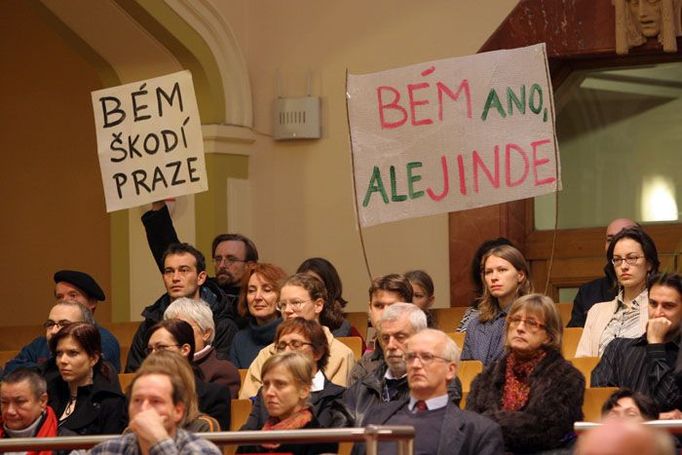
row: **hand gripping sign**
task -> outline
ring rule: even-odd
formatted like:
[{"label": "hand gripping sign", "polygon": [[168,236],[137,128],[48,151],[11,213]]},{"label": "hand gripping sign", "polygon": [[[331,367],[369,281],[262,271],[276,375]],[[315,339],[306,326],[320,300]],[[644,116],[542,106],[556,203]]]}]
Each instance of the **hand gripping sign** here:
[{"label": "hand gripping sign", "polygon": [[107,212],[138,206],[162,199],[200,192],[208,190],[201,125],[190,71],[182,71],[173,74],[92,92],[92,100],[96,126],[98,153],[106,201]]},{"label": "hand gripping sign", "polygon": [[553,98],[544,43],[524,48],[484,53],[472,56],[440,60],[364,75],[347,75],[347,91],[356,197],[361,227],[415,217],[468,209],[541,195],[561,189],[559,152],[556,139]]}]

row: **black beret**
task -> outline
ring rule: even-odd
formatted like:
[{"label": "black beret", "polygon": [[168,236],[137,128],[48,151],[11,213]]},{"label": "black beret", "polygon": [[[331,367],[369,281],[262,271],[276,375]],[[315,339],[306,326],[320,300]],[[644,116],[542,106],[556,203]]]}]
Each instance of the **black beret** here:
[{"label": "black beret", "polygon": [[77,287],[83,291],[89,298],[93,298],[99,301],[105,301],[105,295],[102,289],[90,275],[79,271],[65,270],[60,270],[54,274],[54,283],[65,282]]}]

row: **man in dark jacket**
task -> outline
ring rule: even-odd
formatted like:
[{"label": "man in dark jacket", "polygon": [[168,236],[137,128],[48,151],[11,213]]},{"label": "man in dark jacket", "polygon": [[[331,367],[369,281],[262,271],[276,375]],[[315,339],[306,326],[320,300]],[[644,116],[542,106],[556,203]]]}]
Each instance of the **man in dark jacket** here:
[{"label": "man in dark jacket", "polygon": [[[356,426],[364,426],[365,417],[382,403],[401,400],[409,394],[406,365],[404,359],[405,343],[408,338],[422,330],[427,328],[427,319],[423,311],[413,304],[409,303],[395,303],[386,308],[377,323],[378,334],[377,339],[381,346],[383,355],[380,364],[372,371],[350,386],[344,394],[344,403]],[[456,377],[448,385],[448,393],[453,402],[458,405],[461,399],[461,382]]]},{"label": "man in dark jacket", "polygon": [[[237,314],[237,302],[239,297],[242,279],[248,265],[258,261],[258,252],[254,243],[248,238],[242,235],[233,233],[231,234],[221,234],[215,237],[212,243],[212,258],[215,269],[215,276],[206,278],[208,282],[217,285],[227,296],[228,302],[228,312],[233,319],[240,320]],[[152,204],[152,209],[146,212],[142,217],[142,221],[145,228],[148,243],[159,269],[163,272],[163,254],[171,244],[180,243],[165,201],[158,201]]]},{"label": "man in dark jacket", "polygon": [[[616,296],[618,292],[616,278],[611,276],[610,267],[606,266],[604,269],[604,276],[584,284],[579,289],[573,304],[571,319],[567,325],[569,327],[584,327],[588,311],[594,304],[613,300]],[[614,219],[608,226],[606,230],[605,251],[608,251],[609,246],[613,237],[623,229],[638,225],[634,221],[624,218]]]},{"label": "man in dark jacket", "polygon": [[126,372],[135,372],[146,355],[145,351],[147,346],[148,330],[155,324],[163,319],[163,314],[173,300],[182,297],[204,300],[209,306],[213,314],[216,332],[213,345],[219,358],[227,358],[234,335],[237,331],[237,325],[230,319],[228,299],[224,292],[212,281],[207,281],[207,276],[205,268],[205,260],[203,254],[189,244],[184,243],[171,245],[164,254],[162,276],[167,293],[163,295],[154,303],[143,310],[142,315],[145,319],[141,323],[133,338],[127,360],[126,367]]},{"label": "man in dark jacket", "polygon": [[[409,395],[376,408],[366,418],[364,424],[393,425],[414,425],[416,434],[414,443],[415,453],[478,455],[496,455],[504,452],[504,445],[500,426],[489,419],[471,412],[460,410],[448,395],[448,385],[456,376],[459,350],[454,342],[443,332],[431,329],[423,329],[408,339],[405,354]],[[393,442],[379,444],[378,454],[397,453]],[[365,452],[364,444],[355,444],[354,453],[360,454]]]}]

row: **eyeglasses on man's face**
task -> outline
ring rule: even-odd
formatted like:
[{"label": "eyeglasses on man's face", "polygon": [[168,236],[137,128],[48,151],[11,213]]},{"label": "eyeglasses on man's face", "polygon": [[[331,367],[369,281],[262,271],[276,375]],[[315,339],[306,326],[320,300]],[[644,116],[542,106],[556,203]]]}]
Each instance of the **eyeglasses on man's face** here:
[{"label": "eyeglasses on man's face", "polygon": [[312,298],[307,300],[293,300],[288,302],[286,301],[281,301],[277,302],[276,307],[279,312],[286,311],[287,307],[291,307],[292,311],[299,311],[305,303],[312,301]]},{"label": "eyeglasses on man's face", "polygon": [[428,365],[432,363],[436,360],[439,360],[445,362],[450,362],[450,360],[444,357],[435,355],[431,353],[425,352],[406,352],[403,357],[406,363],[409,364],[413,363],[418,358],[422,365]]},{"label": "eyeglasses on man's face", "polygon": [[633,255],[629,255],[624,258],[620,257],[613,257],[611,261],[614,266],[616,267],[621,266],[624,262],[629,265],[634,265],[644,256]]},{"label": "eyeglasses on man's face", "polygon": [[214,256],[213,259],[214,264],[218,266],[224,262],[226,266],[234,265],[232,264],[239,263],[243,263],[248,261],[240,259],[235,256],[234,256],[229,255],[224,257],[222,256]]},{"label": "eyeglasses on man's face", "polygon": [[72,321],[66,320],[62,320],[56,321],[48,319],[47,321],[43,323],[43,327],[46,329],[51,329],[56,326],[56,327],[61,328],[60,329],[73,323]]}]

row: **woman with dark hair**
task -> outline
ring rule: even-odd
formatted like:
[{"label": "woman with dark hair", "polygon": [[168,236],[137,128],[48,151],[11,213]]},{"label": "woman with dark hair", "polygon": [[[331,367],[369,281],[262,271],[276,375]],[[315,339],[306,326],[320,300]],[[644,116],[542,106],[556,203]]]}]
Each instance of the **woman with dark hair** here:
[{"label": "woman with dark hair", "polygon": [[659,416],[658,408],[652,399],[646,395],[632,390],[628,388],[620,388],[613,393],[604,403],[601,410],[602,420],[609,418],[616,418],[625,419],[640,423],[647,421],[658,420]]},{"label": "woman with dark hair", "polygon": [[[283,322],[278,328],[274,346],[276,353],[289,352],[299,352],[309,357],[313,364],[313,375],[309,403],[320,426],[324,428],[333,428],[349,426],[350,418],[341,402],[345,388],[332,383],[325,377],[323,370],[326,366],[329,359],[329,348],[324,331],[318,322],[297,317]],[[240,430],[258,430],[264,425],[268,417],[267,410],[263,403],[262,395],[260,390],[254,400],[251,413],[246,423]]]},{"label": "woman with dark hair", "polygon": [[364,345],[364,335],[359,333],[344,317],[343,310],[346,306],[347,302],[342,295],[342,283],[339,275],[333,264],[325,258],[318,257],[314,257],[305,260],[298,268],[296,273],[307,273],[312,275],[322,281],[327,291],[327,298],[325,304],[325,309],[320,316],[320,324],[329,328],[329,329],[335,337],[356,336],[360,336],[363,340]]},{"label": "woman with dark hair", "polygon": [[[322,281],[311,274],[299,273],[288,278],[282,285],[279,301],[277,307],[285,321],[292,318],[301,317],[307,320],[314,320],[318,322],[323,319],[326,311],[327,292]],[[330,353],[329,361],[324,369],[325,376],[337,385],[346,386],[349,380],[351,371],[355,363],[354,355],[351,349],[341,342],[337,340],[326,326],[322,326],[329,345]],[[261,385],[261,378],[260,373],[265,360],[274,354],[274,345],[270,345],[262,349],[254,361],[249,367],[240,391],[240,398],[250,398],[256,395]]]},{"label": "woman with dark hair", "polygon": [[582,419],[582,407],[585,384],[584,376],[561,355],[561,347],[563,329],[561,319],[555,303],[549,297],[538,294],[530,294],[516,300],[509,309],[504,326],[505,352],[503,357],[490,364],[474,379],[465,409],[476,412],[497,422],[501,427],[506,451],[513,453],[542,453],[553,450],[566,449],[566,451],[550,453],[568,453],[575,440],[573,429],[574,423]]},{"label": "woman with dark hair", "polygon": [[[265,406],[267,413],[267,419],[256,429],[265,431],[276,430],[293,430],[321,428],[316,415],[309,403],[313,378],[314,363],[309,356],[300,352],[283,352],[274,355],[266,360],[262,367],[263,386],[260,390],[261,399]],[[296,455],[309,455],[329,453],[338,453],[338,443],[312,443],[308,444],[294,443],[289,444],[267,443],[262,445],[240,446],[236,453],[286,453]]]},{"label": "woman with dark hair", "polygon": [[203,380],[203,375],[193,362],[195,347],[194,332],[190,324],[179,319],[165,319],[154,325],[149,331],[149,338],[147,342],[147,354],[151,355],[159,351],[170,351],[179,353],[188,360],[194,371],[196,389],[200,411],[216,419],[222,428],[226,430],[230,428],[230,392],[226,386],[215,383],[208,383]]},{"label": "woman with dark hair", "polygon": [[470,321],[478,313],[478,306],[484,292],[484,282],[481,273],[481,262],[484,255],[491,249],[498,246],[505,245],[513,246],[512,242],[503,237],[498,237],[500,238],[485,241],[479,246],[474,255],[470,264],[470,271],[471,281],[473,285],[473,298],[471,304],[465,312],[456,330],[458,332],[466,332]]},{"label": "woman with dark hair", "polygon": [[586,322],[574,357],[595,356],[602,356],[607,345],[615,338],[637,338],[645,332],[648,319],[648,297],[646,285],[648,276],[657,273],[660,264],[655,244],[651,237],[638,227],[624,229],[614,236],[607,251],[608,267],[610,273],[617,278],[619,291],[614,300],[595,304],[588,312]]},{"label": "woman with dark hair", "polygon": [[504,351],[505,332],[504,323],[510,307],[517,298],[533,292],[529,276],[529,267],[522,253],[513,246],[502,245],[490,249],[483,257],[481,261],[481,274],[482,280],[485,284],[483,295],[480,301],[478,314],[473,317],[466,332],[461,360],[478,360],[487,365],[501,357]]},{"label": "woman with dark hair", "polygon": [[54,410],[59,422],[59,435],[87,435],[120,434],[127,425],[126,399],[122,392],[116,375],[102,359],[101,341],[99,331],[94,325],[86,323],[74,323],[66,325],[50,338],[49,344],[52,356],[45,368],[44,375],[47,381],[48,405]]},{"label": "woman with dark hair", "polygon": [[248,368],[261,350],[273,342],[277,327],[281,322],[281,318],[276,308],[279,297],[281,283],[287,276],[283,269],[275,265],[267,263],[255,263],[249,267],[244,275],[237,309],[239,314],[248,321],[247,325],[236,334],[233,340],[229,356],[230,361],[238,368]]},{"label": "woman with dark hair", "polygon": [[413,290],[413,296],[412,303],[418,306],[425,314],[427,318],[427,323],[428,327],[433,328],[434,326],[433,314],[430,309],[435,300],[433,281],[429,274],[422,270],[412,270],[405,273],[404,275],[408,280]]}]

